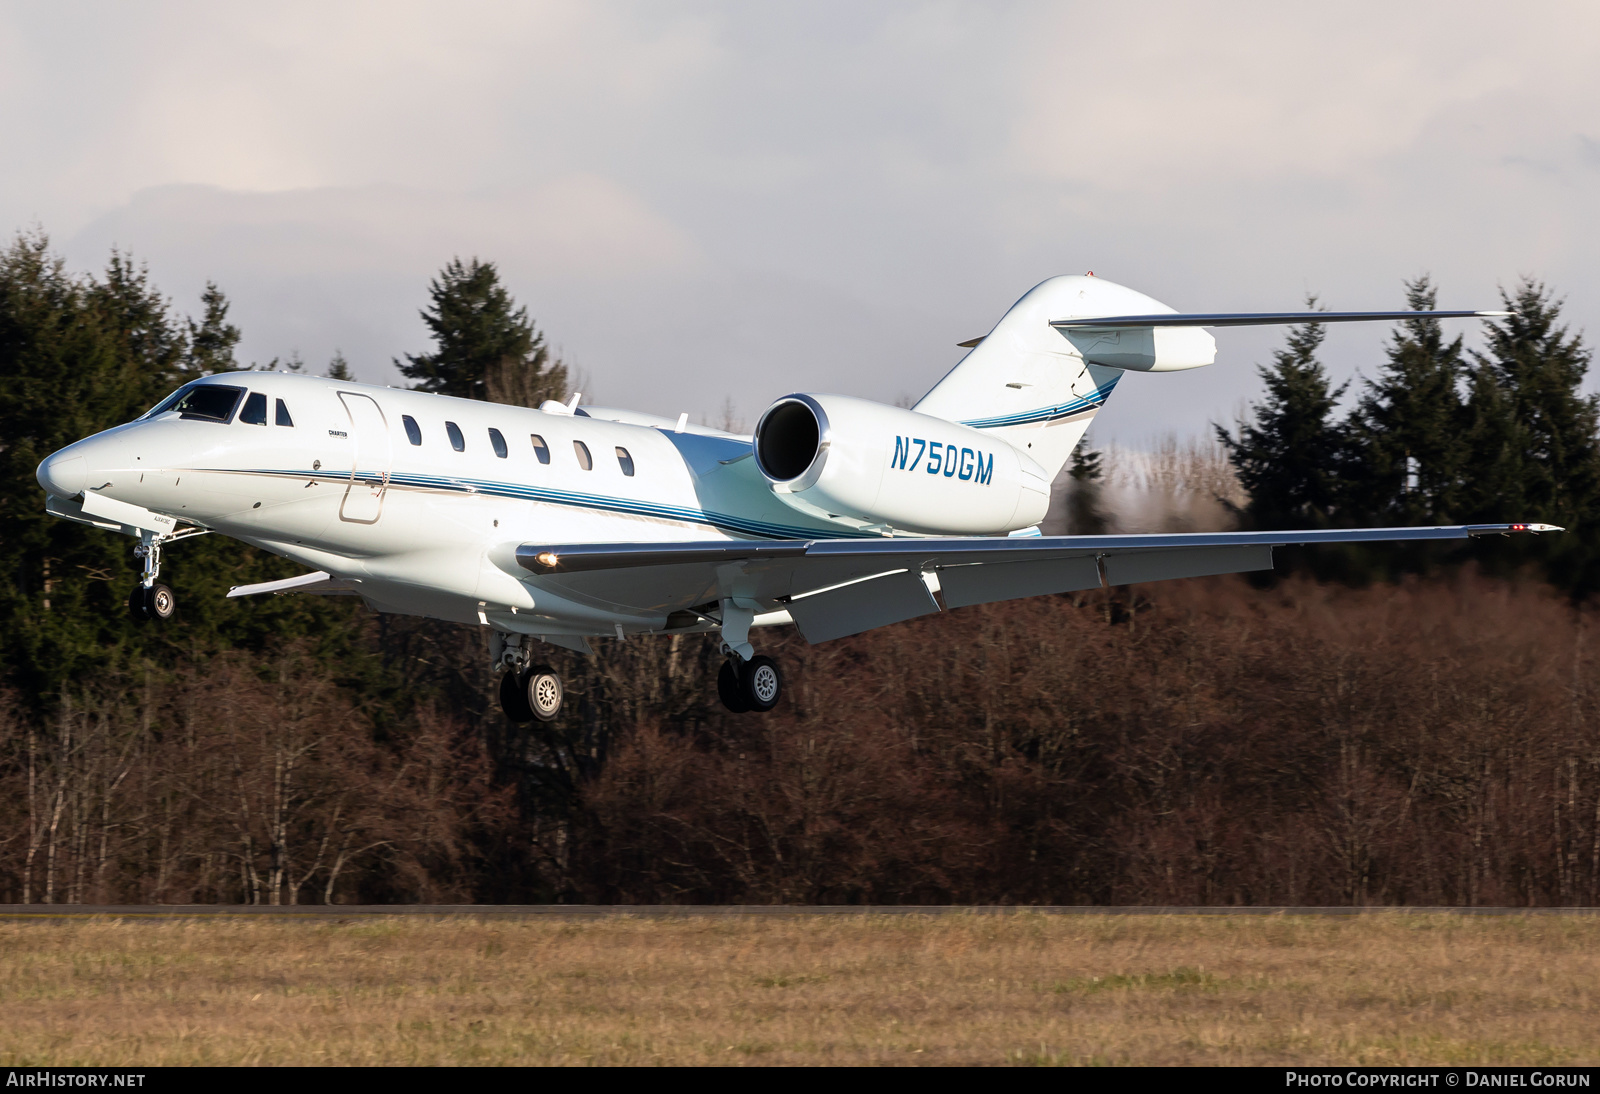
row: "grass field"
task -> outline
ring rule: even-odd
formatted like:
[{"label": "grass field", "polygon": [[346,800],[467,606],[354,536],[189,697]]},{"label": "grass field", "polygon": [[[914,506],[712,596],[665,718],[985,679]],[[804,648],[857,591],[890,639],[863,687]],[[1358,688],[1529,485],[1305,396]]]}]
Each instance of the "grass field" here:
[{"label": "grass field", "polygon": [[1600,1060],[1600,918],[1494,918],[1389,914],[1358,917],[1056,917],[1004,915],[481,920],[470,918],[109,920],[0,921],[0,1065],[254,1064],[1593,1064]]}]

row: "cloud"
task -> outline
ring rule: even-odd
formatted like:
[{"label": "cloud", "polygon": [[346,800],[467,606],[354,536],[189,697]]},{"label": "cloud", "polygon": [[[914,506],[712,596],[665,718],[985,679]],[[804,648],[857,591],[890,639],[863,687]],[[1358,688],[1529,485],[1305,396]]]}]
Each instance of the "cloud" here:
[{"label": "cloud", "polygon": [[[212,277],[231,293],[253,359],[300,353],[318,363],[339,346],[374,380],[392,355],[421,348],[425,283],[454,254],[497,260],[517,295],[612,400],[711,412],[731,393],[750,420],[770,396],[812,387],[889,399],[925,390],[1016,296],[1047,275],[1092,269],[1186,309],[1286,308],[1312,289],[1337,308],[1396,305],[1404,278],[1431,270],[1449,306],[1493,305],[1497,284],[1532,273],[1568,294],[1570,319],[1591,329],[1600,314],[1592,104],[1600,98],[1600,8],[1575,3],[1369,3],[1322,8],[1267,3],[819,3],[800,5],[602,3],[164,4],[138,7],[10,6],[0,16],[0,137],[9,153],[0,181],[0,221],[19,227],[36,216],[66,243],[74,263],[100,265],[113,242],[133,249],[182,302]],[[1191,432],[1258,390],[1251,362],[1267,359],[1276,331],[1225,332],[1217,366],[1181,376],[1130,378],[1103,417],[1102,432],[1133,440],[1163,428]],[[1374,363],[1385,332],[1342,329],[1329,336],[1328,356],[1341,377]]]}]

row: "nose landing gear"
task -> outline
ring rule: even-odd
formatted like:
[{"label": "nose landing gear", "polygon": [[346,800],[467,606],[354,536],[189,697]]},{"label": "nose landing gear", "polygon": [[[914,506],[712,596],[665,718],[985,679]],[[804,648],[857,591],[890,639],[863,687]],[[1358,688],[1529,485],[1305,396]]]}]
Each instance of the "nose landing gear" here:
[{"label": "nose landing gear", "polygon": [[170,537],[146,532],[141,537],[141,544],[134,548],[135,556],[143,560],[143,580],[131,590],[128,602],[129,615],[137,622],[164,622],[172,618],[176,609],[175,595],[167,585],[156,582],[160,572],[162,542]]}]

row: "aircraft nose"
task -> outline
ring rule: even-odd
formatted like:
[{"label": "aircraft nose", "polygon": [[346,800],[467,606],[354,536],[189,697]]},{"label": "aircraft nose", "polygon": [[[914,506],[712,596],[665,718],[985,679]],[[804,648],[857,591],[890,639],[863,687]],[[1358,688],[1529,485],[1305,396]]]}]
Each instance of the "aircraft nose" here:
[{"label": "aircraft nose", "polygon": [[83,455],[73,453],[70,448],[53,454],[40,463],[36,473],[37,480],[47,493],[62,498],[70,498],[83,492],[86,485],[88,470],[87,460]]}]

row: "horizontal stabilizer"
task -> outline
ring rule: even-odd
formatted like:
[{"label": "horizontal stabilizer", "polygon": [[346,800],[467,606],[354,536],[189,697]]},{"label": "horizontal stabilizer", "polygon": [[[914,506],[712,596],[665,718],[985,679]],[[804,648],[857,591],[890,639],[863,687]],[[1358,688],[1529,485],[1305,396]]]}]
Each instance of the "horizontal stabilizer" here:
[{"label": "horizontal stabilizer", "polygon": [[1341,312],[1313,311],[1309,312],[1229,313],[1172,313],[1074,318],[1050,321],[1050,326],[1060,330],[1147,328],[1161,327],[1287,325],[1374,321],[1399,321],[1425,319],[1468,318],[1492,319],[1509,317],[1511,313],[1502,311],[1409,311]]},{"label": "horizontal stabilizer", "polygon": [[354,582],[335,578],[322,570],[311,573],[274,581],[232,587],[226,597],[233,598],[256,595],[292,592],[328,595],[357,595],[357,587]]}]

